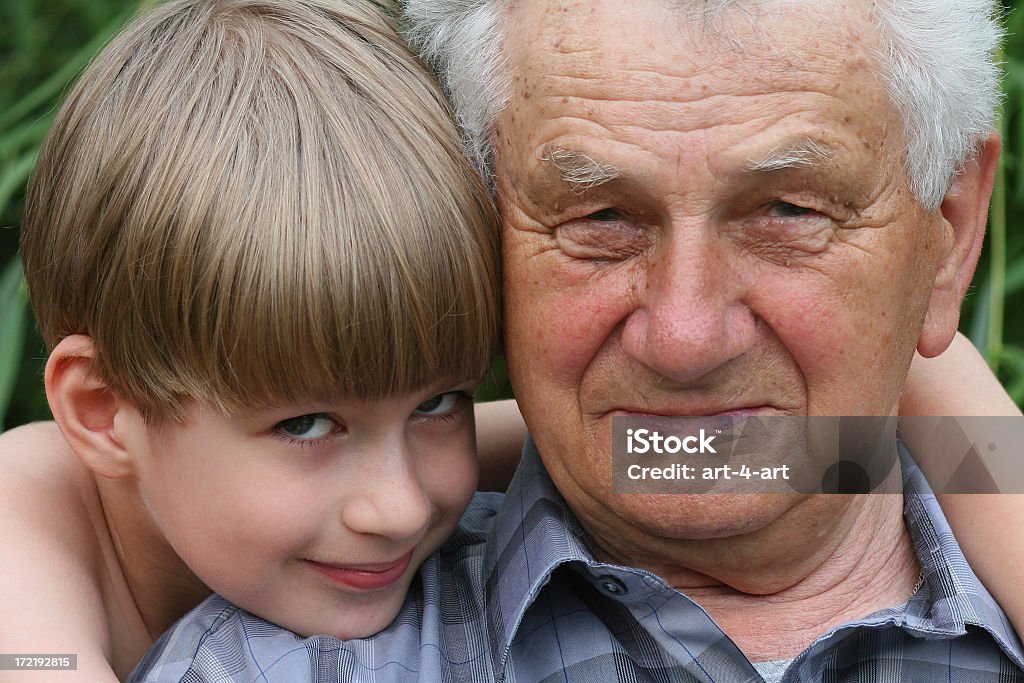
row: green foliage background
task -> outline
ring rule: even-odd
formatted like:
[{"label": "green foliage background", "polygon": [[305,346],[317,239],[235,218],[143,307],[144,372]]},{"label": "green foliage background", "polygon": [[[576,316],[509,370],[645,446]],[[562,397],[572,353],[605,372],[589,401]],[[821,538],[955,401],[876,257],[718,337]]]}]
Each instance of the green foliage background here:
[{"label": "green foliage background", "polygon": [[[136,12],[147,8],[155,0],[3,0],[0,4],[0,429],[49,416],[42,390],[43,344],[32,322],[17,256],[17,230],[21,220],[24,187],[34,163],[39,145],[51,123],[63,92],[92,56]],[[1018,0],[1005,2],[1009,35],[1004,54],[1006,100],[1001,124],[1005,142],[1003,162],[990,216],[989,241],[965,307],[962,328],[983,352],[1019,405],[1024,403],[1024,261],[1024,231],[1018,228],[1024,217],[1024,12],[1014,11]],[[481,390],[488,398],[508,393],[503,364],[495,364],[495,375]]]}]

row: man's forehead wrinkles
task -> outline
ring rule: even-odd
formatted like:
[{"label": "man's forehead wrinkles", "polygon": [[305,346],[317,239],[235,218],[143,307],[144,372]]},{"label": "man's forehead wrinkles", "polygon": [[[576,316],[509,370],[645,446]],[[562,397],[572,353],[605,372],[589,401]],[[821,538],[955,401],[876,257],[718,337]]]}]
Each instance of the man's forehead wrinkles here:
[{"label": "man's forehead wrinkles", "polygon": [[589,94],[598,99],[645,98],[686,101],[712,95],[738,95],[771,92],[786,92],[810,87],[836,92],[849,86],[849,77],[864,72],[869,61],[866,57],[823,50],[813,59],[804,55],[787,59],[763,57],[757,61],[728,59],[724,61],[709,61],[687,57],[684,53],[675,61],[654,61],[638,66],[635,61],[623,63],[606,54],[596,53],[561,55],[559,60],[543,62],[520,61],[517,70],[532,93],[541,96]]},{"label": "man's forehead wrinkles", "polygon": [[568,57],[572,57],[594,53],[599,55],[602,50],[603,46],[590,43],[576,42],[571,42],[565,39],[565,36],[559,36],[554,39],[551,53],[553,57],[563,56]]},{"label": "man's forehead wrinkles", "polygon": [[[599,88],[564,88],[546,90],[538,94],[545,107],[549,109],[549,114],[564,108],[582,108],[590,112],[592,104],[612,105],[606,111],[617,106],[629,107],[640,105],[675,107],[694,104],[693,114],[702,117],[707,115],[703,110],[725,111],[731,101],[741,103],[758,99],[764,100],[764,107],[776,109],[775,100],[793,107],[792,96],[824,97],[843,102],[832,82],[817,84],[806,83],[775,84],[771,87],[753,88],[743,91],[726,91],[711,89],[700,89],[638,88],[627,90],[603,87]],[[736,114],[741,116],[748,105],[738,104]],[[666,109],[670,113],[683,113],[678,110]],[[635,112],[631,111],[630,115],[635,117]]]},{"label": "man's forehead wrinkles", "polygon": [[[545,96],[555,96],[568,93],[573,85],[587,93],[592,89],[597,93],[612,93],[607,99],[620,99],[631,93],[661,93],[665,95],[672,93],[728,93],[732,85],[712,78],[705,71],[687,72],[674,74],[655,69],[610,68],[597,72],[593,65],[584,64],[578,69],[548,70],[531,78]],[[658,98],[671,100],[671,97],[663,96]]]}]

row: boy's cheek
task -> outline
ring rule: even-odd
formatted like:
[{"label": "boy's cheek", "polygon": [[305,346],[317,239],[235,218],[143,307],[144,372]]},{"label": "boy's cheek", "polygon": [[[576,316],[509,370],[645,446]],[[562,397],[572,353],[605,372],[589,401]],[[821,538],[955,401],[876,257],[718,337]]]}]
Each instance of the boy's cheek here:
[{"label": "boy's cheek", "polygon": [[472,434],[468,434],[457,452],[442,461],[436,469],[430,473],[433,488],[437,493],[435,498],[438,507],[446,509],[460,516],[476,491],[479,478],[479,463],[475,448],[475,440]]}]

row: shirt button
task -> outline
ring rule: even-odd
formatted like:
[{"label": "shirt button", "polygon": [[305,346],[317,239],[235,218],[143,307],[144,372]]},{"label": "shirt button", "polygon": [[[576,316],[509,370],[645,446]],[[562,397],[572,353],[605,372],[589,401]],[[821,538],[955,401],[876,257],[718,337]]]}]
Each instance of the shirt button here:
[{"label": "shirt button", "polygon": [[614,576],[610,575],[602,575],[598,577],[598,585],[603,592],[612,596],[621,596],[627,594],[628,590],[626,586],[621,580]]}]

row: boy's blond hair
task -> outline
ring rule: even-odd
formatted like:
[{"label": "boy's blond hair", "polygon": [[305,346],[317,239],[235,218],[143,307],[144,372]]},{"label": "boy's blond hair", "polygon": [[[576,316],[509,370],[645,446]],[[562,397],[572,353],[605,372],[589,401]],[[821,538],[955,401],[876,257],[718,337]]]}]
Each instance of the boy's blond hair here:
[{"label": "boy's blond hair", "polygon": [[180,419],[188,399],[202,400],[228,412],[329,397],[378,398],[483,373],[496,340],[498,270],[495,218],[486,190],[464,157],[449,108],[433,78],[403,43],[381,3],[368,0],[172,0],[140,18],[99,54],[70,94],[41,153],[28,194],[21,246],[34,310],[48,346],[75,332],[93,337],[100,376],[151,420]]}]

